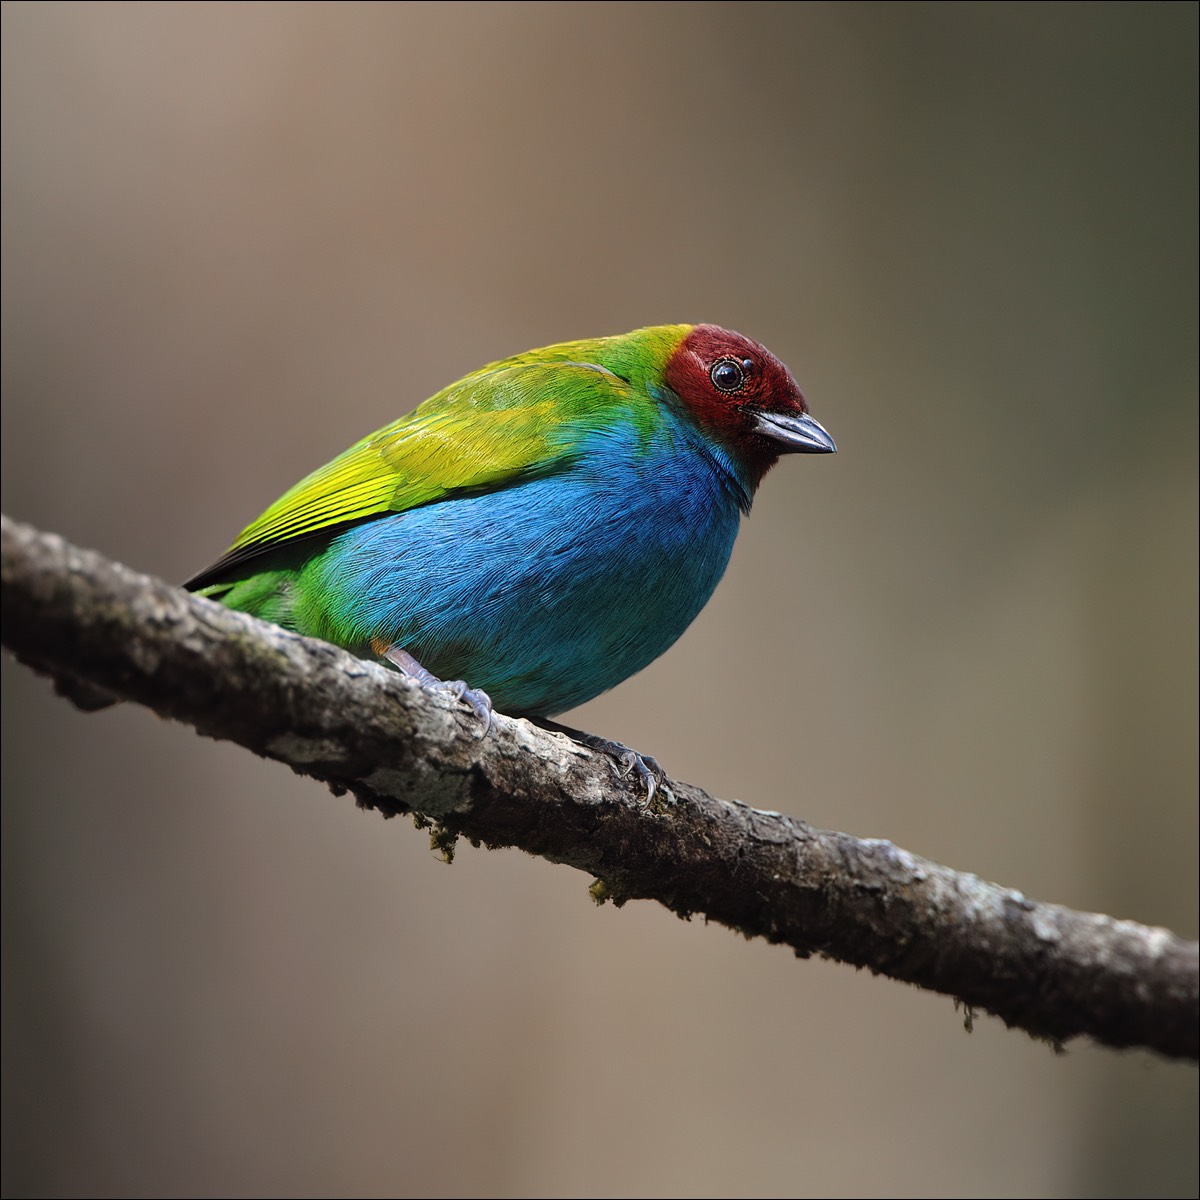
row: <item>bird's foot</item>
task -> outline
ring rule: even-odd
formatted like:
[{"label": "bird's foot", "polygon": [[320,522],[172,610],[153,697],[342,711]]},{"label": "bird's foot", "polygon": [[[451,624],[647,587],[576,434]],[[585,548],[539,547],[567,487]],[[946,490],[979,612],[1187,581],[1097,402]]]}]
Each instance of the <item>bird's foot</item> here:
[{"label": "bird's foot", "polygon": [[626,778],[633,774],[646,788],[646,795],[643,803],[648,807],[660,789],[667,803],[675,803],[674,798],[666,782],[667,774],[654,757],[642,755],[619,742],[581,731],[541,717],[534,722],[549,730],[564,734],[581,745],[605,755],[614,760],[614,768],[620,778]]},{"label": "bird's foot", "polygon": [[479,737],[486,738],[491,730],[493,722],[493,707],[489,695],[481,689],[473,689],[463,680],[443,681],[427,670],[408,652],[397,644],[381,648],[376,647],[377,652],[397,667],[400,672],[420,684],[423,688],[448,692],[471,708],[483,723],[483,730]]}]

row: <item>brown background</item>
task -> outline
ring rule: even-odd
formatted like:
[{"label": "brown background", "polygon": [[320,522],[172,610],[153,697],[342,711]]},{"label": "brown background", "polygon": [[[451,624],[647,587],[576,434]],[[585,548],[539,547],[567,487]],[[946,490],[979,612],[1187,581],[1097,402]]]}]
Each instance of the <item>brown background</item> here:
[{"label": "brown background", "polygon": [[[573,715],[577,724],[630,742],[715,792],[900,845],[1044,898],[1197,933],[1196,6],[1191,4],[11,5],[3,6],[3,508],[165,578],[185,578],[296,478],[484,360],[550,342],[669,321],[715,320],[761,339],[790,364],[843,451],[835,458],[786,460],[765,485],[718,595],[678,646],[639,677]],[[1196,1194],[1196,1071],[1148,1057],[1073,1046],[1064,1058],[985,1018],[968,1037],[949,1000],[674,918],[650,904],[595,910],[583,876],[518,854],[464,850],[448,869],[404,821],[387,824],[283,770],[129,708],[85,719],[11,661],[4,664],[4,1187],[7,1195],[1071,1196]]]}]

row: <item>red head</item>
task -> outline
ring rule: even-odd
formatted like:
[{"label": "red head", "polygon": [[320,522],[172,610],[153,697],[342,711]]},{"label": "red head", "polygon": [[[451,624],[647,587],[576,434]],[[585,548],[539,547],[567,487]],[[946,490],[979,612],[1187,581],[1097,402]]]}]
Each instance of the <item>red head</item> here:
[{"label": "red head", "polygon": [[781,454],[836,452],[836,445],[826,431],[808,414],[806,400],[785,365],[761,345],[736,333],[711,324],[692,327],[669,359],[664,374],[668,386],[687,404],[701,428],[724,444],[750,472],[754,487]]}]

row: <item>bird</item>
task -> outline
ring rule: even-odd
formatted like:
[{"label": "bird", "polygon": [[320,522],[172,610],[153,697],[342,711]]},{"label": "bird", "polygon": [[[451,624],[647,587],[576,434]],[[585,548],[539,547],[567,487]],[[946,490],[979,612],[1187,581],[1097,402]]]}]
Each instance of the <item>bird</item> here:
[{"label": "bird", "polygon": [[193,593],[391,665],[428,687],[446,687],[476,710],[491,728],[492,711],[546,722],[612,688],[653,661],[676,641],[705,605],[726,569],[738,529],[766,472],[785,454],[836,453],[835,441],[813,417],[788,367],[758,342],[714,324],[674,324],[547,346],[491,363],[456,381],[304,478],[244,529],[221,558],[183,584]]}]

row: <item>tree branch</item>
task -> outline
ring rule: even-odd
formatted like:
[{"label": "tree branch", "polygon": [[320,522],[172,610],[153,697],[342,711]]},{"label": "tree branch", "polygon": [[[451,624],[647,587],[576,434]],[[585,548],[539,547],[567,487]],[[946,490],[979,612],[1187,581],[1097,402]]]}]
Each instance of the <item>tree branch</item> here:
[{"label": "tree branch", "polygon": [[2,521],[2,641],[19,659],[56,679],[67,694],[98,687],[286,764],[387,815],[410,812],[435,823],[447,849],[458,834],[491,847],[513,846],[593,874],[596,899],[654,898],[681,916],[700,914],[746,934],[788,944],[802,957],[817,953],[940,992],[1056,1043],[1084,1033],[1111,1046],[1144,1046],[1175,1057],[1197,1058],[1198,946],[1162,929],[1028,900],[1020,894],[919,858],[886,842],[815,829],[800,820],[713,798],[694,786],[669,782],[676,803],[646,806],[640,785],[616,776],[612,763],[559,735],[498,715],[491,735],[480,740],[478,718],[449,697],[424,691],[397,673],[219,606],[4,517]]}]

